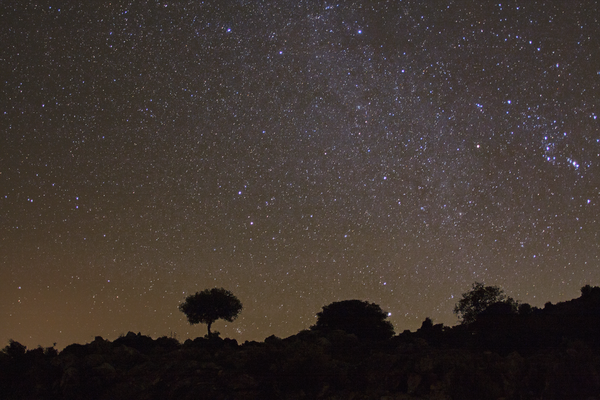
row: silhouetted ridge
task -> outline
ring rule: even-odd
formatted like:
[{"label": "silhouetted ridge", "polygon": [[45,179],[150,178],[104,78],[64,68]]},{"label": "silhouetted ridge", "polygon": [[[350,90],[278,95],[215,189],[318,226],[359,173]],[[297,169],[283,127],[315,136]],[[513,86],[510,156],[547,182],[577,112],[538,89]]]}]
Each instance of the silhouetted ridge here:
[{"label": "silhouetted ridge", "polygon": [[[416,332],[405,331],[393,337],[393,327],[385,320],[387,315],[378,305],[357,300],[342,301],[323,307],[315,326],[286,338],[269,336],[262,342],[239,342],[214,334],[187,340],[182,344],[170,337],[153,338],[131,331],[112,341],[97,337],[91,343],[69,345],[59,353],[53,347],[30,349],[12,340],[0,353],[0,393],[3,399],[80,399],[103,400],[154,399],[331,399],[500,399],[592,399],[600,393],[600,342],[600,288],[585,286],[579,298],[538,308],[506,298],[486,302],[470,322],[448,328],[427,318]],[[482,284],[472,287],[477,291],[486,287]]]}]

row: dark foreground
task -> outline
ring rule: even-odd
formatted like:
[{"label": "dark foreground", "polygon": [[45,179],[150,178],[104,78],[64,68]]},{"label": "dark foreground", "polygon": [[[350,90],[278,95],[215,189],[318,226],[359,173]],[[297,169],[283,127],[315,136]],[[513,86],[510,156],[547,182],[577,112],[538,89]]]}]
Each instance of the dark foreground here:
[{"label": "dark foreground", "polygon": [[111,342],[98,337],[87,345],[72,344],[59,353],[53,348],[27,350],[17,342],[12,342],[0,354],[0,399],[162,399],[426,399],[600,399],[600,289],[591,295],[519,314],[498,312],[483,315],[470,326],[443,327],[426,320],[417,332],[405,332],[388,340],[368,341],[342,331],[303,331],[284,340],[271,336],[263,342],[246,342],[240,345],[234,340],[217,338],[189,340],[182,344],[175,339],[164,337],[155,339],[139,334],[130,333]]}]

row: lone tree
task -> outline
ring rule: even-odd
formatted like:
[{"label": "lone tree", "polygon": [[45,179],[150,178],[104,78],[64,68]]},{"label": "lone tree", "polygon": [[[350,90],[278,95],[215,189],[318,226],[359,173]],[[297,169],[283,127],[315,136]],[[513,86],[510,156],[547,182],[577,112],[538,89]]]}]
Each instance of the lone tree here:
[{"label": "lone tree", "polygon": [[[462,320],[461,323],[465,325],[475,322],[478,316],[491,306],[500,303],[505,304],[504,308],[510,307],[516,313],[519,304],[511,297],[507,297],[502,289],[496,286],[484,286],[483,283],[476,282],[472,284],[472,289],[462,295],[462,299],[455,305],[453,312]],[[494,307],[500,309],[500,304]]]},{"label": "lone tree", "polygon": [[235,319],[243,308],[241,303],[238,298],[229,291],[222,288],[214,288],[212,289],[206,289],[202,291],[186,297],[185,301],[179,305],[179,310],[185,314],[190,324],[193,325],[199,323],[206,323],[208,330],[208,337],[211,337],[211,324],[217,320],[222,319],[231,322]]},{"label": "lone tree", "polygon": [[379,305],[358,300],[344,300],[346,301],[335,302],[323,307],[323,310],[317,314],[317,323],[310,329],[320,331],[339,330],[343,330],[348,333],[355,334],[359,339],[384,340],[391,338],[394,334],[394,329],[392,323],[387,321],[388,313],[383,311]]}]

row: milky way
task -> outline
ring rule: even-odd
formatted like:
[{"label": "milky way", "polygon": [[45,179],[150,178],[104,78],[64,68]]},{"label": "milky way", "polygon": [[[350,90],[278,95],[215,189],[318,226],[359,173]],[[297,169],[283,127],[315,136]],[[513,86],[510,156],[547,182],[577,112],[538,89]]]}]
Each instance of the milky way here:
[{"label": "milky way", "polygon": [[112,339],[131,330],[152,336],[174,335],[179,339],[204,335],[206,327],[189,326],[176,306],[189,294],[210,287],[225,287],[239,297],[245,308],[234,323],[217,322],[212,329],[239,340],[261,340],[270,335],[285,337],[311,326],[323,304],[353,298],[374,302],[390,313],[396,332],[418,328],[426,316],[452,326],[458,321],[451,311],[458,298],[475,280],[503,287],[508,295],[536,306],[577,297],[583,284],[600,284],[600,38],[599,7],[595,1],[513,1],[509,2],[439,1],[324,2],[320,1],[244,1],[89,3],[85,2],[2,4],[0,40],[2,62],[0,164],[0,341],[14,339],[29,346],[90,342],[97,335]]}]

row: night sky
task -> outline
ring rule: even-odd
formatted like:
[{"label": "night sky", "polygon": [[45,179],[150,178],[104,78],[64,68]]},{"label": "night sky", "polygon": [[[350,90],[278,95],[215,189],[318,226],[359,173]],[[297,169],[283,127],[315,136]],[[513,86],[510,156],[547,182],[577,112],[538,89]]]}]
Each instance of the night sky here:
[{"label": "night sky", "polygon": [[155,337],[175,335],[180,340],[205,335],[206,325],[190,326],[177,306],[188,295],[213,286],[231,290],[245,306],[236,322],[216,321],[212,329],[240,341],[289,336],[313,325],[323,305],[346,299],[368,300],[388,311],[397,333],[418,328],[426,317],[450,326],[458,323],[452,307],[475,280],[502,287],[508,295],[537,307],[577,297],[583,284],[600,285],[600,7],[596,1],[357,1],[214,1],[64,2],[7,1],[0,6],[1,107],[0,126],[0,348],[11,338],[30,347],[92,342],[96,335],[112,340],[130,331]]}]

